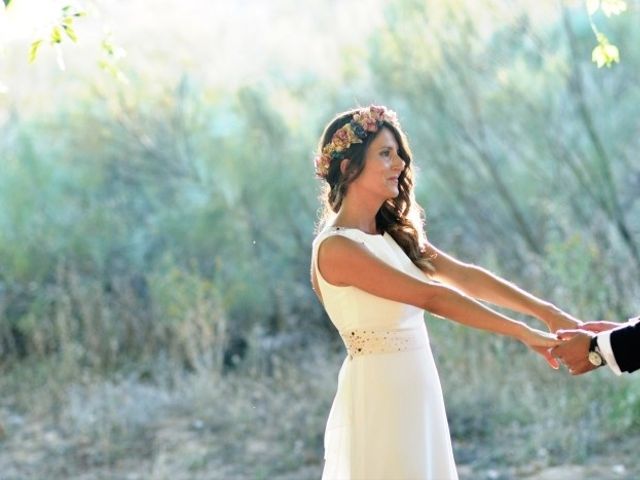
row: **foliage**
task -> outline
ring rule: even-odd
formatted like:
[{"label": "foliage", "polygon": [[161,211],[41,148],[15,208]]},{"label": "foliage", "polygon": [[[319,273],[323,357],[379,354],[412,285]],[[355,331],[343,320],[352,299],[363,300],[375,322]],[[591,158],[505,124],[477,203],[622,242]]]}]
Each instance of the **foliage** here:
[{"label": "foliage", "polygon": [[[243,378],[255,365],[267,391],[271,378],[286,374],[276,359],[282,351],[307,355],[312,344],[340,352],[344,349],[309,286],[309,257],[319,189],[313,178],[313,149],[324,125],[334,113],[358,104],[382,103],[397,111],[409,137],[418,168],[417,196],[427,213],[427,232],[433,243],[461,259],[487,267],[578,316],[622,320],[637,313],[639,293],[640,169],[635,156],[638,149],[635,74],[638,68],[636,12],[630,11],[612,26],[626,61],[611,71],[594,70],[581,52],[590,48],[593,29],[581,12],[560,9],[543,18],[516,1],[502,7],[471,1],[431,2],[399,0],[385,4],[384,20],[366,40],[342,53],[326,79],[304,69],[294,72],[275,58],[262,78],[226,89],[210,85],[198,64],[170,64],[171,75],[160,79],[133,63],[128,83],[107,84],[88,76],[74,94],[53,95],[53,82],[47,83],[46,102],[27,104],[2,97],[0,159],[0,368],[17,376],[31,362],[66,372],[59,382],[74,382],[85,374],[132,372],[144,382],[162,371]],[[517,344],[431,319],[429,329],[451,414],[454,437],[462,442],[485,439],[492,445],[521,442],[520,459],[545,448],[550,459],[581,458],[615,432],[637,432],[638,394],[631,384],[597,377],[575,384],[562,373],[548,371]],[[113,430],[100,428],[63,410],[83,433],[110,446],[142,436],[145,429],[116,423]],[[331,392],[321,386],[310,427],[321,426]],[[579,422],[582,432],[600,432],[588,439],[551,428],[560,421]],[[336,359],[322,350],[310,371],[329,372]],[[55,384],[51,410],[64,403],[66,388]],[[547,408],[547,423],[536,424],[541,403]],[[608,402],[594,402],[604,381]],[[295,453],[283,453],[283,463],[295,463]],[[237,422],[244,439],[251,427]],[[496,457],[506,462],[507,452],[497,450]],[[295,437],[295,419],[286,430]],[[302,410],[283,410],[296,417]],[[316,436],[308,442],[319,449]]]},{"label": "foliage", "polygon": [[[54,22],[43,29],[48,31],[49,44],[56,49],[58,65],[61,70],[65,70],[65,64],[60,46],[65,36],[70,40],[75,43],[78,39],[74,26],[74,20],[80,17],[86,16],[86,12],[78,9],[70,5],[67,5],[62,8],[60,17]],[[29,51],[29,63],[33,63],[36,59],[40,47],[44,41],[44,37],[40,37],[32,42]]]},{"label": "foliage", "polygon": [[[221,95],[203,110],[202,92],[185,77],[176,90],[159,101],[135,94],[111,111],[93,107],[91,116],[62,110],[58,122],[15,125],[16,134],[4,151],[7,167],[0,180],[0,202],[10,206],[1,217],[0,253],[7,305],[1,334],[4,359],[31,352],[44,356],[80,342],[84,357],[105,355],[96,365],[110,365],[123,352],[141,359],[164,351],[194,367],[208,355],[221,354],[226,334],[227,315],[237,318],[233,335],[254,326],[253,318],[266,318],[265,328],[273,333],[284,329],[297,310],[306,311],[310,296],[301,274],[310,233],[301,226],[313,224],[311,207],[305,212],[294,208],[314,201],[297,180],[304,175],[306,164],[287,165],[285,158],[304,158],[303,142],[292,142],[285,136],[286,126],[258,92],[246,90],[230,103]],[[106,335],[113,340],[97,349],[85,347]],[[56,142],[39,143],[48,133],[56,135]],[[267,163],[279,182],[264,174]],[[52,333],[38,341],[43,327]],[[70,297],[67,307],[58,304],[64,297]],[[108,325],[115,316],[120,319],[118,325]],[[268,288],[255,289],[256,282]],[[99,312],[100,322],[91,318]],[[220,327],[208,327],[211,320]]]},{"label": "foliage", "polygon": [[604,14],[608,17],[619,14],[627,10],[627,5],[625,1],[621,0],[587,0],[587,8],[591,27],[599,44],[592,50],[592,61],[596,63],[599,69],[605,65],[610,68],[613,63],[618,63],[620,58],[618,47],[610,43],[606,35],[599,31],[594,22],[593,17],[596,12],[601,9]]},{"label": "foliage", "polygon": [[[371,69],[378,73],[378,88],[390,98],[390,103],[405,105],[404,117],[419,152],[430,152],[417,158],[425,176],[418,186],[432,219],[432,231],[456,229],[463,224],[466,233],[460,242],[475,261],[478,239],[482,238],[480,252],[494,251],[505,267],[516,257],[516,273],[531,253],[544,263],[543,251],[560,237],[579,231],[601,248],[612,250],[607,245],[623,246],[625,253],[615,248],[617,262],[630,265],[628,275],[636,275],[640,266],[637,239],[629,232],[636,231],[636,183],[625,181],[633,155],[627,130],[601,120],[593,112],[615,109],[623,100],[600,86],[603,79],[580,68],[580,62],[571,53],[565,57],[539,38],[531,25],[517,13],[483,42],[482,33],[472,21],[473,7],[428,10],[419,3],[406,1],[391,11],[395,22],[412,25],[417,17],[422,27],[382,30],[370,55]],[[559,22],[557,34],[566,31],[575,52],[587,33],[568,22]],[[430,49],[409,49],[404,46],[424,42],[434,46]],[[616,82],[623,82],[627,72],[619,73]],[[428,185],[428,190],[421,191],[420,185]],[[418,95],[419,101],[406,101]],[[507,52],[518,52],[515,58]]]},{"label": "foliage", "polygon": [[[37,32],[29,47],[28,54],[28,62],[32,64],[36,61],[43,45],[48,44],[54,49],[59,69],[64,71],[66,67],[62,47],[64,42],[69,41],[76,44],[81,36],[77,32],[76,20],[83,17],[99,17],[99,11],[95,4],[90,11],[79,7],[74,3],[62,6],[57,17],[48,20],[42,25],[33,25]],[[122,69],[122,60],[126,55],[126,51],[114,41],[113,33],[103,25],[104,33],[100,41],[100,52],[97,62],[100,68],[112,76],[119,82],[126,84],[128,80]],[[11,2],[5,0],[5,8],[8,8]],[[86,37],[92,37],[88,31]]]}]

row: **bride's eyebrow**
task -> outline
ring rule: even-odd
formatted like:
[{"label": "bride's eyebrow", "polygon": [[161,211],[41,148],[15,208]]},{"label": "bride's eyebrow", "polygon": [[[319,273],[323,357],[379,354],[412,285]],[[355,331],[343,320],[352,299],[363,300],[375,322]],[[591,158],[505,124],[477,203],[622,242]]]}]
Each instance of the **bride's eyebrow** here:
[{"label": "bride's eyebrow", "polygon": [[379,150],[380,151],[387,149],[394,149],[394,146],[392,145],[387,145],[380,147]]}]

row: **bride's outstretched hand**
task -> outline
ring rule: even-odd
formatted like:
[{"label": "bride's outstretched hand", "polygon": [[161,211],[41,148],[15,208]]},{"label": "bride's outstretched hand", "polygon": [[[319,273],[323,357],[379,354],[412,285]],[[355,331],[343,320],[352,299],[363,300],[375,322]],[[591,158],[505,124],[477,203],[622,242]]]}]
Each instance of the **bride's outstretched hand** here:
[{"label": "bride's outstretched hand", "polygon": [[551,354],[550,349],[562,343],[562,340],[558,339],[555,334],[544,332],[533,328],[529,328],[525,336],[520,340],[533,350],[542,356],[552,368],[557,369],[559,368],[559,361]]}]

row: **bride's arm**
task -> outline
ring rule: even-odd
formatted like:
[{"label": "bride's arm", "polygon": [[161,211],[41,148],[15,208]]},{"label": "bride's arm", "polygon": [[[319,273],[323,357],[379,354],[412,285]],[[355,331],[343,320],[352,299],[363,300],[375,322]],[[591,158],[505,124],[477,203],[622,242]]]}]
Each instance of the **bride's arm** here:
[{"label": "bride's arm", "polygon": [[318,267],[323,278],[331,284],[341,286],[353,286],[377,296],[419,307],[441,317],[445,317],[468,326],[516,338],[529,346],[545,357],[552,366],[557,367],[557,363],[547,350],[558,342],[554,336],[531,328],[522,322],[516,321],[489,308],[454,288],[417,279],[387,264],[368,251],[365,247],[349,239],[339,236],[333,236],[324,240],[318,249]]},{"label": "bride's arm", "polygon": [[506,280],[481,267],[475,265],[464,263],[437,249],[433,245],[429,245],[429,249],[434,255],[432,261],[435,271],[429,276],[440,282],[454,287],[464,292],[469,296],[522,313],[533,316],[545,323],[551,331],[568,328],[577,328],[582,322],[548,302],[537,297]]}]

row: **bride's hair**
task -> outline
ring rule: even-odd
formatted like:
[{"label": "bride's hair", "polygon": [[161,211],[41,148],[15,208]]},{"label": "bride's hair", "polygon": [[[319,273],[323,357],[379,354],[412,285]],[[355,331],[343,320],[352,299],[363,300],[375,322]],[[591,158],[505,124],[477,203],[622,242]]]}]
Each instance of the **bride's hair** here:
[{"label": "bride's hair", "polygon": [[[342,157],[350,159],[343,174],[340,168],[341,159],[331,159],[326,174],[322,175],[323,181],[319,198],[322,204],[320,216],[316,231],[320,231],[339,211],[349,186],[360,174],[364,168],[367,148],[384,127],[389,129],[398,144],[398,155],[405,161],[405,167],[398,179],[399,196],[386,200],[376,214],[376,226],[379,231],[389,233],[417,267],[426,273],[432,273],[434,269],[430,260],[432,256],[426,250],[425,217],[423,208],[416,202],[414,192],[414,173],[411,152],[406,135],[399,126],[385,120],[375,133],[370,134],[360,143],[352,143],[343,153]],[[337,115],[325,128],[318,145],[318,154],[322,153],[324,147],[330,143],[335,133],[353,119],[353,115],[363,110],[353,109]]]}]

